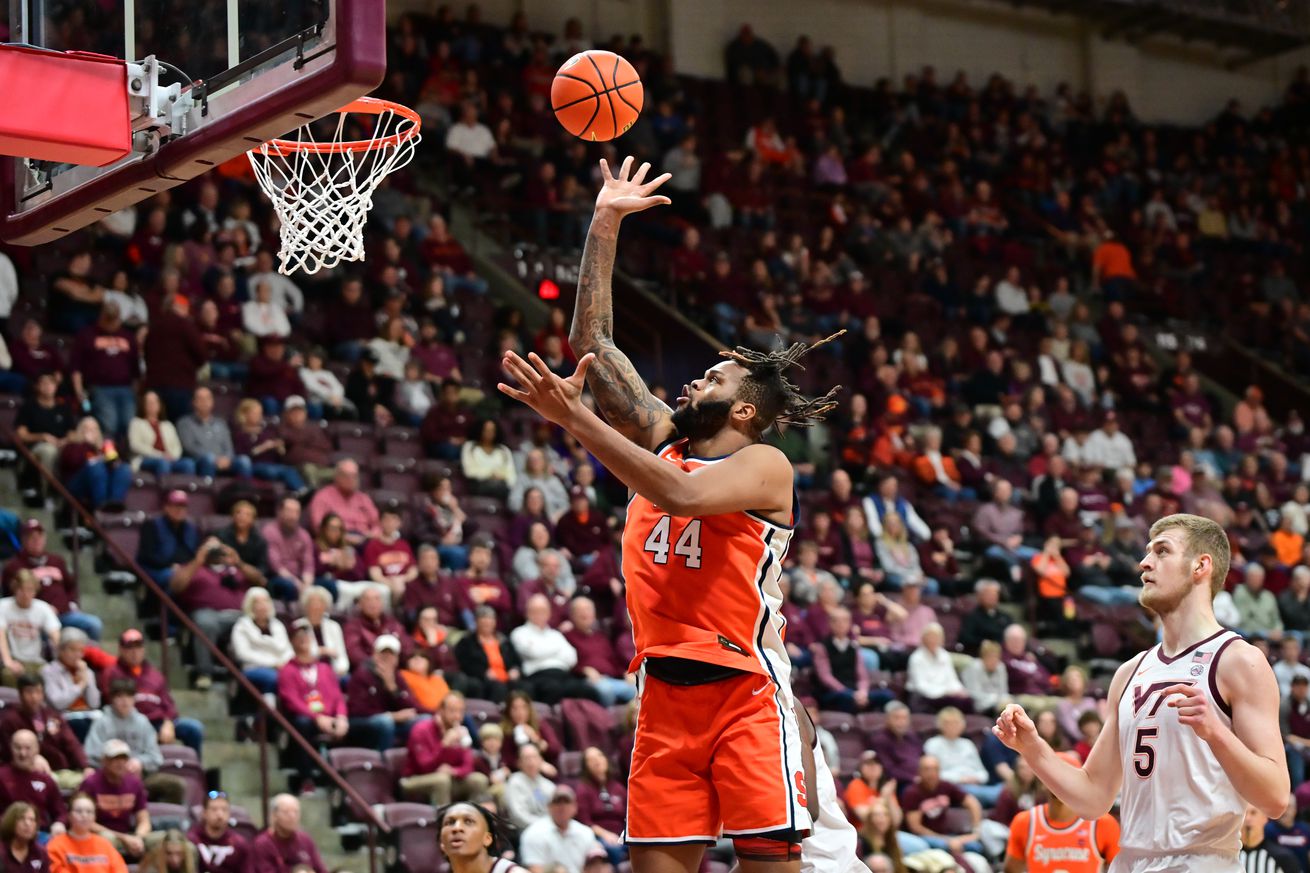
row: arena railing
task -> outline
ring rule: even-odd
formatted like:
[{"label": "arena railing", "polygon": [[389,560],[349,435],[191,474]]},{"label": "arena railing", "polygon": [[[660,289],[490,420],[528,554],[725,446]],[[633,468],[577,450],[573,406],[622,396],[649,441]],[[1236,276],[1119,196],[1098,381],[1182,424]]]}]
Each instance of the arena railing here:
[{"label": "arena railing", "polygon": [[[260,789],[263,827],[269,827],[269,786],[268,725],[270,721],[282,729],[291,742],[299,746],[313,764],[345,797],[354,815],[362,817],[368,833],[369,873],[377,873],[378,832],[388,833],[392,830],[360,794],[291,723],[276,707],[270,705],[259,690],[227,654],[208,638],[164,588],[145,572],[135,559],[113,540],[91,511],[75,498],[60,479],[38,462],[29,448],[13,437],[12,442],[19,456],[39,474],[48,488],[61,497],[94,535],[98,537],[117,563],[133,575],[141,586],[153,593],[159,602],[161,655],[159,667],[167,682],[169,669],[169,623],[170,619],[189,632],[198,643],[208,648],[216,663],[228,672],[232,679],[256,705],[256,736],[259,747],[261,783]],[[82,540],[74,524],[73,539],[73,567],[78,567]]]}]

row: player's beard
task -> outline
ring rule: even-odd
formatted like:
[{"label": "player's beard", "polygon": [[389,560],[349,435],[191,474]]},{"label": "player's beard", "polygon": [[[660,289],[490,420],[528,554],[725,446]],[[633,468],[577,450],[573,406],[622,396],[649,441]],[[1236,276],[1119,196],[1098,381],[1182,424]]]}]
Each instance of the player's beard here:
[{"label": "player's beard", "polygon": [[672,422],[678,434],[693,441],[706,440],[716,436],[727,424],[734,401],[730,400],[721,401],[703,401],[698,404],[688,403],[673,412]]}]

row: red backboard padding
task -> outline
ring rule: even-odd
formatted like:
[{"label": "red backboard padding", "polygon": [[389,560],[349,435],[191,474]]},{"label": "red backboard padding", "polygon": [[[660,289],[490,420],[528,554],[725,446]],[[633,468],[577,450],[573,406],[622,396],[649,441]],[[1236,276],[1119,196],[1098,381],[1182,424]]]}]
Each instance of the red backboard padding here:
[{"label": "red backboard padding", "polygon": [[62,53],[0,44],[0,154],[101,167],[123,157],[130,151],[132,138],[128,105],[125,62],[114,58],[77,52]]}]

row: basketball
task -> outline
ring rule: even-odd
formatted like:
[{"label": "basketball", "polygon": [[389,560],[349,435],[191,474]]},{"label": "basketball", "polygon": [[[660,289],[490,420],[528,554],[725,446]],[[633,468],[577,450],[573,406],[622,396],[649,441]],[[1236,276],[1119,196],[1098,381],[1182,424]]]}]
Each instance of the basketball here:
[{"label": "basketball", "polygon": [[563,64],[557,73],[551,87],[551,102],[557,118],[563,127],[573,135],[591,141],[609,141],[625,133],[638,118],[643,105],[644,91],[639,77],[632,65],[624,58],[612,52],[601,50],[591,50],[576,54]]}]

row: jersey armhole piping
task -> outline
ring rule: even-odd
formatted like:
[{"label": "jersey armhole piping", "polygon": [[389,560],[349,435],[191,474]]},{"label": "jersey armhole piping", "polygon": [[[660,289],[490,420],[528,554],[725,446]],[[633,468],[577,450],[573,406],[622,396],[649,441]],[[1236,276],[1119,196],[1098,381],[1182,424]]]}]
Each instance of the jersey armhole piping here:
[{"label": "jersey armhole piping", "polygon": [[1128,675],[1128,680],[1124,684],[1115,703],[1115,711],[1117,712],[1132,676],[1140,666],[1142,662],[1156,647],[1152,647],[1139,655],[1135,662],[1134,661]]},{"label": "jersey armhole piping", "polygon": [[1231,707],[1220,692],[1217,679],[1220,659],[1227,647],[1240,637],[1233,635],[1223,642],[1216,651],[1207,676],[1209,690],[1211,695],[1223,713],[1231,720],[1232,714]]}]

